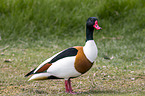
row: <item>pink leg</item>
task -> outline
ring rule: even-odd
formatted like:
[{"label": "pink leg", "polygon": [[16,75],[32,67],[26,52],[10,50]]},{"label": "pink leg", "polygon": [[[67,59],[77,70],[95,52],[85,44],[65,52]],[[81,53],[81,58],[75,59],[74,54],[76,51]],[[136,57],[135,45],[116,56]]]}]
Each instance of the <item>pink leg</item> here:
[{"label": "pink leg", "polygon": [[69,79],[67,80],[65,80],[65,85],[66,91],[64,92],[72,94],[78,94],[72,91],[71,83],[71,80]]},{"label": "pink leg", "polygon": [[69,84],[68,86],[68,80],[65,80],[65,85],[66,91],[64,92],[69,93],[69,86],[68,88]]},{"label": "pink leg", "polygon": [[70,93],[73,93],[71,85],[71,80],[69,78],[68,82],[69,88]]}]

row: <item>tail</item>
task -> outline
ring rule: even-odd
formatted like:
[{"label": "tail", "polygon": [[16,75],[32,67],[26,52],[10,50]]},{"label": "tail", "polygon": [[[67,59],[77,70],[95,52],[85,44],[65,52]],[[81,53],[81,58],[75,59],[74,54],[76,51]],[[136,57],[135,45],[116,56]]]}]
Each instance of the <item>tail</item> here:
[{"label": "tail", "polygon": [[27,77],[32,74],[34,74],[34,72],[36,68],[34,69],[30,72],[25,75],[25,77]]},{"label": "tail", "polygon": [[51,75],[52,74],[46,73],[36,73],[38,74],[34,74],[28,81],[37,80],[44,80],[48,79]]}]

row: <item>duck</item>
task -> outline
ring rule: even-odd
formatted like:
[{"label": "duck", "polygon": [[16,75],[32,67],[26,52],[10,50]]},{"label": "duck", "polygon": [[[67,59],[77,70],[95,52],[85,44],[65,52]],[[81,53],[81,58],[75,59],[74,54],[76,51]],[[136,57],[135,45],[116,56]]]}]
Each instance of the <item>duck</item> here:
[{"label": "duck", "polygon": [[86,39],[85,46],[76,46],[68,48],[62,51],[57,53],[43,62],[36,68],[35,68],[24,76],[26,77],[31,76],[31,78],[27,81],[38,80],[55,79],[64,79],[65,81],[65,92],[68,93],[72,94],[76,94],[76,92],[73,92],[71,85],[71,79],[74,78],[78,77],[87,72],[92,66],[94,62],[97,57],[98,51],[97,46],[93,38],[93,35],[94,29],[98,30],[102,29],[98,24],[98,19],[95,17],[89,17],[86,22]]}]

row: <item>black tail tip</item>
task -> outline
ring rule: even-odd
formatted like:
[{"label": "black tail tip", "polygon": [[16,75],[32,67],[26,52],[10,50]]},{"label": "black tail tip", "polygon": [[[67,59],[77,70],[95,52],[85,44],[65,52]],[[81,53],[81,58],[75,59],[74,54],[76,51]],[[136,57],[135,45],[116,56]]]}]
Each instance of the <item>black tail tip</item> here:
[{"label": "black tail tip", "polygon": [[28,77],[30,75],[27,74],[23,77]]},{"label": "black tail tip", "polygon": [[30,72],[25,75],[24,77],[28,77],[29,75],[33,74],[36,68],[34,69]]}]

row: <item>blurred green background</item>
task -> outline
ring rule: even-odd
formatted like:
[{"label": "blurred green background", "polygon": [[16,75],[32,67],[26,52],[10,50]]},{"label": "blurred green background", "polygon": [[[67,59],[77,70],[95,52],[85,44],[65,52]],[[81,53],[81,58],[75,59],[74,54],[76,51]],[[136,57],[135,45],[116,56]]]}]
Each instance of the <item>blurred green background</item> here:
[{"label": "blurred green background", "polygon": [[[47,45],[50,41],[54,42],[55,40],[59,40],[72,38],[78,36],[80,36],[76,38],[84,38],[85,26],[86,21],[88,17],[97,17],[99,20],[99,24],[103,29],[97,38],[99,38],[103,36],[122,36],[125,38],[131,37],[135,34],[137,35],[136,36],[133,41],[137,40],[142,41],[143,39],[144,38],[140,38],[140,34],[144,35],[145,28],[145,17],[145,0],[84,0],[86,1],[74,0],[40,0],[0,0],[0,34],[1,38],[0,43],[1,45],[10,44],[13,42],[17,44],[22,42],[26,42],[30,44],[29,46],[33,43],[38,41],[42,41],[43,42],[42,46],[47,46]],[[132,43],[132,39],[130,42]]]}]

